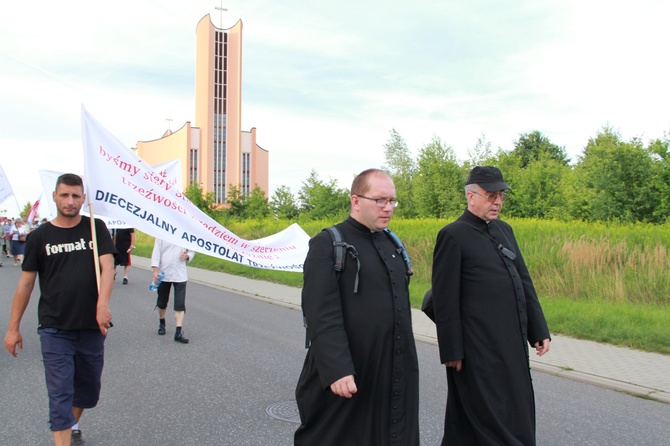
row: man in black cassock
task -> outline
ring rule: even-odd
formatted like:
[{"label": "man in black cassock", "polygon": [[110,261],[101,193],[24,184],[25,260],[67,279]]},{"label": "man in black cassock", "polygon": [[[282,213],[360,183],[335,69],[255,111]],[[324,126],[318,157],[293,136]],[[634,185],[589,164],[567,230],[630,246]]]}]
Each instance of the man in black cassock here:
[{"label": "man in black cassock", "polygon": [[334,268],[335,257],[332,236],[325,230],[312,238],[304,267],[304,285],[302,293],[302,308],[306,318],[309,347],[296,390],[296,398],[302,423],[295,433],[295,445],[340,446],[385,446],[392,445],[413,446],[419,444],[418,409],[418,362],[412,328],[408,286],[409,277],[405,263],[392,240],[382,231],[387,227],[397,203],[393,181],[384,171],[371,169],[363,172],[354,179],[351,190],[351,211],[348,219],[337,225],[344,241],[355,247],[360,261],[360,272],[356,260],[347,254],[344,270],[338,275]]},{"label": "man in black cassock", "polygon": [[527,446],[536,444],[535,403],[530,371],[528,341],[541,356],[549,350],[550,334],[530,276],[510,225],[498,219],[508,187],[498,167],[477,166],[470,172],[465,189],[468,205],[464,213],[455,221],[441,229],[438,234],[433,257],[432,289],[441,362],[447,366],[448,392],[443,445],[486,445]]}]

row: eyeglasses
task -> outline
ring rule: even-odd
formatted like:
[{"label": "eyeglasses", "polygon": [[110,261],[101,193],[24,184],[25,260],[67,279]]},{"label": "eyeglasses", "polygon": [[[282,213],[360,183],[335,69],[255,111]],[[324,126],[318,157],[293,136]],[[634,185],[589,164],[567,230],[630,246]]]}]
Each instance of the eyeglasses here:
[{"label": "eyeglasses", "polygon": [[506,194],[504,191],[498,192],[494,192],[487,194],[481,194],[473,190],[472,189],[472,193],[486,198],[489,203],[494,203],[499,197],[503,203],[504,202],[506,198]]},{"label": "eyeglasses", "polygon": [[360,198],[366,199],[368,200],[375,201],[377,207],[384,208],[387,204],[391,204],[392,207],[395,208],[398,206],[398,201],[395,199],[389,199],[381,198],[377,199],[364,196],[360,195],[356,195]]}]

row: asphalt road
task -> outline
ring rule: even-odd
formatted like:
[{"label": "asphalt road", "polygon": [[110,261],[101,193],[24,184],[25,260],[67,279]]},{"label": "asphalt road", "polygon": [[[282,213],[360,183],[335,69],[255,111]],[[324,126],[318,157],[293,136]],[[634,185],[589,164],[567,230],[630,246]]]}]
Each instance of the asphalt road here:
[{"label": "asphalt road", "polygon": [[[148,291],[149,272],[133,268],[129,285],[123,285],[117,279],[112,302],[114,325],[106,342],[106,360],[101,401],[97,408],[85,412],[80,425],[90,445],[225,445],[286,446],[292,444],[292,436],[297,424],[286,420],[296,417],[293,403],[295,386],[304,358],[304,332],[299,311],[193,283],[188,284],[185,332],[191,343],[184,345],[173,342],[174,318],[168,312],[168,335],[158,336],[154,294]],[[670,405],[659,403],[540,373],[535,373],[539,445],[555,446],[590,445],[670,445]],[[24,350],[17,359],[0,351],[0,445],[50,445],[51,437],[47,427],[47,401],[36,326],[36,307],[38,294],[35,290],[23,322]],[[423,445],[437,445],[441,439],[446,393],[446,380],[434,345],[418,343],[421,375],[420,418]],[[4,337],[11,300],[20,271],[6,263],[0,270],[0,331]]]}]

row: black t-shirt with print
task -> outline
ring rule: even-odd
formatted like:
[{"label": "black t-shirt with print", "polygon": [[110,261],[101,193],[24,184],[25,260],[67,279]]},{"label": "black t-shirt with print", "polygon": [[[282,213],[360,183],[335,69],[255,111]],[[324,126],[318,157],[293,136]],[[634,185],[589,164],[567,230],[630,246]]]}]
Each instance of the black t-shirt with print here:
[{"label": "black t-shirt with print", "polygon": [[[96,317],[98,295],[89,216],[82,216],[81,222],[73,228],[61,228],[49,223],[40,226],[28,235],[22,270],[38,272],[41,295],[38,305],[38,320],[40,328],[56,328],[66,330],[98,329]],[[106,254],[114,254],[115,250],[112,240],[104,222],[96,218],[95,225],[99,256]]]}]

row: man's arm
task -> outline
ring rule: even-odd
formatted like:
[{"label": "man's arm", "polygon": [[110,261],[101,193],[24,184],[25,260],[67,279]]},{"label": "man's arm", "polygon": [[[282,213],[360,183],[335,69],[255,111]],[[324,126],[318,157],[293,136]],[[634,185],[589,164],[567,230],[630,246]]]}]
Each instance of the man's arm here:
[{"label": "man's arm", "polygon": [[[341,397],[352,391],[351,385],[356,386],[352,377],[355,373],[347,336],[344,326],[344,317],[341,306],[342,301],[338,279],[334,269],[334,256],[331,235],[325,232],[321,232],[310,241],[310,247],[304,266],[304,279],[302,295],[302,308],[307,321],[308,336],[311,343],[311,350],[323,389],[330,389]],[[348,391],[337,392],[337,385],[343,386],[345,380]]]},{"label": "man's arm", "polygon": [[105,254],[100,256],[100,265],[101,269],[100,286],[98,297],[97,306],[96,319],[102,334],[106,336],[108,328],[111,326],[112,315],[109,306],[109,302],[113,286],[114,275],[113,254]]},{"label": "man's arm", "polygon": [[432,287],[433,299],[436,321],[436,328],[439,352],[441,362],[449,367],[454,367],[458,369],[462,366],[461,361],[464,357],[462,326],[460,318],[461,310],[460,306],[461,296],[461,248],[454,235],[447,229],[443,228],[437,235],[433,256],[432,277]]},{"label": "man's arm", "polygon": [[23,271],[19,280],[12,304],[10,315],[8,328],[4,340],[5,347],[15,358],[19,352],[22,351],[22,337],[20,331],[20,323],[29,302],[37,274],[35,271]]}]

